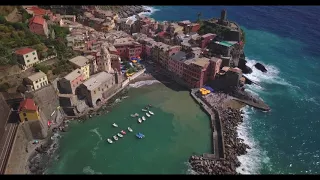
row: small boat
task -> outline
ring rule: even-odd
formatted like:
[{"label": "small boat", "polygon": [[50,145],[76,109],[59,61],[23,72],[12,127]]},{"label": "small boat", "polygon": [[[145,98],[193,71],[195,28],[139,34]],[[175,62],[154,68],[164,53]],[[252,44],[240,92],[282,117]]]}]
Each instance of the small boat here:
[{"label": "small boat", "polygon": [[141,133],[140,132],[136,134],[136,137],[140,139],[144,138],[145,136]]},{"label": "small boat", "polygon": [[142,109],[142,111],[147,112],[147,110],[146,109]]},{"label": "small boat", "polygon": [[119,126],[115,123],[111,124],[115,127],[117,127]]},{"label": "small boat", "polygon": [[140,124],[142,122],[141,118],[139,118],[138,121]]},{"label": "small boat", "polygon": [[113,138],[116,142],[118,139],[118,137],[117,136],[113,136]]},{"label": "small boat", "polygon": [[114,142],[110,139],[107,139],[108,143],[112,144]]},{"label": "small boat", "polygon": [[147,106],[152,107],[152,105],[150,104]]},{"label": "small boat", "polygon": [[155,114],[151,111],[147,111],[152,115],[153,115]]},{"label": "small boat", "polygon": [[121,134],[125,135],[127,133],[123,130],[121,130]]},{"label": "small boat", "polygon": [[146,113],[146,116],[149,117],[150,117],[150,114]]},{"label": "small boat", "polygon": [[117,133],[118,137],[122,138],[124,136],[122,134],[118,133],[118,135]]},{"label": "small boat", "polygon": [[147,119],[143,116],[142,115],[142,120],[145,121]]},{"label": "small boat", "polygon": [[128,129],[129,132],[133,132],[133,131],[129,126]]}]

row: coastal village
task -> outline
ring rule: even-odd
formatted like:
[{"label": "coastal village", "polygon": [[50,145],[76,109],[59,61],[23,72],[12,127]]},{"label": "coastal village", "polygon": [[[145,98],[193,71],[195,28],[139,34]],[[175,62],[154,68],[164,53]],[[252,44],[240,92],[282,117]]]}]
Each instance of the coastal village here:
[{"label": "coastal village", "polygon": [[[230,147],[225,147],[227,134],[222,130],[230,127],[225,127],[223,114],[229,114],[228,121],[242,118],[233,109],[221,110],[214,104],[226,104],[222,101],[216,102],[222,91],[230,99],[267,111],[269,107],[260,100],[247,94],[244,90],[244,84],[253,82],[244,76],[244,57],[243,48],[245,44],[243,31],[237,23],[227,20],[227,12],[222,10],[221,17],[208,20],[200,20],[200,14],[196,23],[186,20],[178,22],[159,22],[147,16],[139,14],[132,17],[127,17],[114,11],[94,6],[79,6],[81,14],[62,14],[64,7],[55,7],[24,6],[20,7],[23,16],[27,13],[25,21],[27,25],[25,31],[39,37],[41,45],[33,46],[17,46],[11,49],[12,53],[7,54],[8,61],[15,60],[16,69],[10,73],[8,69],[10,63],[1,66],[7,80],[1,80],[1,98],[0,132],[1,146],[0,166],[2,174],[14,174],[19,173],[18,161],[27,161],[28,156],[21,159],[22,154],[41,150],[43,140],[53,137],[53,131],[67,131],[67,121],[84,116],[88,118],[88,113],[98,110],[112,98],[140,76],[149,73],[156,77],[167,78],[191,91],[191,95],[208,113],[212,120],[214,153],[205,155],[201,158],[192,156],[191,160],[198,161],[202,158],[229,159],[229,157],[245,153],[246,146],[242,144],[241,151],[228,155]],[[211,169],[198,171],[205,174],[221,174],[233,171],[238,162],[233,162],[231,170],[225,170],[213,171],[214,165],[210,165]],[[0,32],[4,31],[4,26],[13,12],[0,24]],[[264,71],[264,66],[258,63],[257,67]],[[18,22],[11,23],[12,27],[18,26]],[[17,78],[10,80],[10,75]],[[232,138],[238,138],[233,133]]]}]

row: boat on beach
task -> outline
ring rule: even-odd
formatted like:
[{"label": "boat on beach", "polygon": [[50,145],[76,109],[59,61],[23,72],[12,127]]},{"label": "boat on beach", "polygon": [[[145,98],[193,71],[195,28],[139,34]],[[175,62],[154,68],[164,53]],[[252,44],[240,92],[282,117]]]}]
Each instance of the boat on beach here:
[{"label": "boat on beach", "polygon": [[149,112],[149,114],[153,115],[155,114],[151,111],[147,111]]},{"label": "boat on beach", "polygon": [[114,142],[110,139],[107,139],[108,143],[112,144]]},{"label": "boat on beach", "polygon": [[115,123],[111,124],[115,127],[117,127],[119,126]]},{"label": "boat on beach", "polygon": [[145,121],[147,119],[143,116],[142,115],[142,120]]},{"label": "boat on beach", "polygon": [[127,133],[123,130],[121,130],[121,134],[125,135]]},{"label": "boat on beach", "polygon": [[131,114],[131,117],[138,117],[140,115],[137,113],[133,114]]},{"label": "boat on beach", "polygon": [[142,110],[142,111],[147,112],[149,110],[143,109]]},{"label": "boat on beach", "polygon": [[140,124],[142,122],[141,118],[139,118],[138,121]]},{"label": "boat on beach", "polygon": [[113,138],[116,142],[118,139],[118,137],[117,136],[113,136]]},{"label": "boat on beach", "polygon": [[123,135],[119,133],[116,135],[121,138],[123,137]]},{"label": "boat on beach", "polygon": [[148,113],[145,114],[147,115],[145,116],[150,117],[150,114]]},{"label": "boat on beach", "polygon": [[133,132],[133,131],[129,126],[128,129],[129,132]]}]

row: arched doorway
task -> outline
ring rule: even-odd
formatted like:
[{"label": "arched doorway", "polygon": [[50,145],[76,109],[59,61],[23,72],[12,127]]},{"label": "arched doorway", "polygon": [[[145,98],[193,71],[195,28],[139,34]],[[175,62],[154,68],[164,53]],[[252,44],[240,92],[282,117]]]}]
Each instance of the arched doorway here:
[{"label": "arched doorway", "polygon": [[101,103],[101,99],[97,99],[96,101],[96,105],[99,106]]}]

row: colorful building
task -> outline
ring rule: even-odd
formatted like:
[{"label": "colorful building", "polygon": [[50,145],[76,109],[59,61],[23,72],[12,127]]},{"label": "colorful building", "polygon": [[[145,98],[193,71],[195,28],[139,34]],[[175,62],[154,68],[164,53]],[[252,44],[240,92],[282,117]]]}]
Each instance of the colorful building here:
[{"label": "colorful building", "polygon": [[67,75],[63,78],[59,80],[59,92],[62,94],[75,94],[75,92],[76,88],[84,82],[85,76],[82,70],[80,69],[76,69]]},{"label": "colorful building", "polygon": [[90,75],[90,65],[89,61],[86,57],[82,56],[79,56],[75,57],[69,60],[70,63],[76,68],[77,68],[81,69],[84,74],[84,80],[85,80],[89,79]]},{"label": "colorful building", "polygon": [[19,115],[21,122],[29,121],[40,120],[40,116],[39,113],[38,108],[35,103],[33,99],[24,99],[20,104],[18,111],[19,111]]},{"label": "colorful building", "polygon": [[40,16],[35,16],[31,18],[29,22],[29,30],[34,33],[40,35],[48,37],[49,33],[48,26],[46,20]]},{"label": "colorful building", "polygon": [[142,50],[142,46],[140,43],[136,42],[131,38],[118,38],[120,39],[116,39],[114,43],[114,46],[117,50],[118,51],[121,58],[130,59],[133,57],[139,57],[141,54]]},{"label": "colorful building", "polygon": [[39,62],[38,56],[36,50],[31,48],[22,48],[17,50],[16,49],[15,53],[17,56],[17,57],[19,63],[22,67],[22,69],[27,69],[31,67],[35,64]]},{"label": "colorful building", "polygon": [[184,64],[184,63],[187,59],[187,54],[185,52],[181,51],[178,52],[171,56],[168,62],[168,70],[176,74],[181,78],[183,76]]},{"label": "colorful building", "polygon": [[202,48],[202,49],[206,47],[207,47],[207,46],[216,36],[216,34],[208,33],[209,34],[202,35],[201,38],[200,48]]}]

